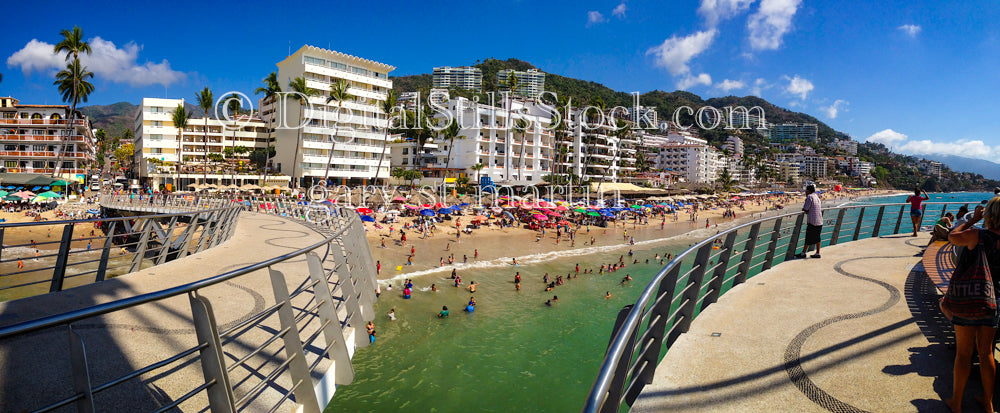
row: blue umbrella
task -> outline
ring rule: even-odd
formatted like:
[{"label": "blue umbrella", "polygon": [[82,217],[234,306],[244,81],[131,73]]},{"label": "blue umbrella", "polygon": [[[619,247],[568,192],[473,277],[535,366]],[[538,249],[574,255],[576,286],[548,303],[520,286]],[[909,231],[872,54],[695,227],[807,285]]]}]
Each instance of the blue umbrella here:
[{"label": "blue umbrella", "polygon": [[436,214],[433,210],[429,209],[425,209],[420,211],[420,214],[426,216],[435,216]]},{"label": "blue umbrella", "polygon": [[49,186],[45,186],[41,188],[44,190],[50,190],[50,187]]},{"label": "blue umbrella", "polygon": [[465,207],[471,205],[467,203],[462,203],[457,206],[461,207]]},{"label": "blue umbrella", "polygon": [[13,186],[7,186],[6,189],[15,189],[15,187]]},{"label": "blue umbrella", "polygon": [[367,222],[375,222],[375,218],[368,215],[359,215],[361,216],[361,220]]},{"label": "blue umbrella", "polygon": [[31,190],[33,191],[37,191],[42,188],[40,186],[36,186]]}]

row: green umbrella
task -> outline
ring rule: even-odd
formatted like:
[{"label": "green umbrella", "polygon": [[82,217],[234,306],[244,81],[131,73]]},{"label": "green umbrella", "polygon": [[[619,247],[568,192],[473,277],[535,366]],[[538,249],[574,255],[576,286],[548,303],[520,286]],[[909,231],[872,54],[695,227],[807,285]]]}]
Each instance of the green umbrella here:
[{"label": "green umbrella", "polygon": [[13,195],[8,195],[3,198],[4,201],[23,201],[23,198]]},{"label": "green umbrella", "polygon": [[67,186],[71,183],[64,180],[59,180],[48,185],[51,186]]},{"label": "green umbrella", "polygon": [[632,209],[639,209],[643,208],[639,205],[633,205],[629,207]]},{"label": "green umbrella", "polygon": [[581,213],[587,212],[585,208],[577,208],[573,210],[576,212]]},{"label": "green umbrella", "polygon": [[600,213],[599,213],[595,211],[590,211],[585,214],[592,216],[600,216]]},{"label": "green umbrella", "polygon": [[47,191],[37,195],[39,196],[37,197],[54,198],[59,198],[63,196],[59,194],[52,191]]},{"label": "green umbrella", "polygon": [[9,194],[9,192],[1,190],[0,191],[0,198],[5,197]]}]

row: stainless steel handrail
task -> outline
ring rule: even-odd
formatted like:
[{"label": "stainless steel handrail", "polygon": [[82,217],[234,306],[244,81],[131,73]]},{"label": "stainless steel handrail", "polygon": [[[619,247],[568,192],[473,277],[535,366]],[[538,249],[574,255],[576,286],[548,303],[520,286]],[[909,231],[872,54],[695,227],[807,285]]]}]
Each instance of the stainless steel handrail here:
[{"label": "stainless steel handrail", "polygon": [[[750,228],[759,228],[762,224],[799,216],[805,212],[797,211],[780,215],[763,218],[746,223],[708,237],[678,254],[663,268],[657,273],[642,292],[622,323],[618,326],[603,361],[598,375],[587,397],[582,412],[593,413],[604,411],[618,411],[620,406],[625,400],[625,394],[616,395],[617,400],[607,400],[613,381],[623,381],[628,377],[619,371],[621,361],[630,362],[633,355],[629,347],[634,344],[634,339],[645,313],[653,310],[648,305],[669,274],[676,272],[685,259],[704,248],[709,248],[717,240]],[[849,233],[842,231],[841,225],[846,221],[844,211],[856,209],[878,208],[879,215],[873,220],[880,223],[868,227],[879,227],[878,234],[871,234],[872,231],[860,232],[862,223],[868,220],[867,216],[849,217],[853,222],[849,230],[858,234],[857,239],[866,238],[887,232],[894,234],[908,231],[907,227],[899,224],[905,214],[906,203],[854,205],[824,209],[824,213],[838,212],[837,217],[833,222],[834,228],[828,239],[826,234],[821,235],[833,244],[837,243]],[[927,217],[928,205],[941,205],[942,215],[949,205],[959,206],[972,204],[967,202],[923,202],[925,214],[921,218],[921,223]],[[751,268],[763,264],[766,268],[771,264],[766,260],[753,265],[753,258],[743,263],[741,257],[739,267],[747,266],[744,274],[736,273],[748,278]],[[745,242],[740,251],[733,251],[731,257],[741,256],[749,249]],[[897,223],[883,222],[883,216],[892,216],[897,219]],[[799,247],[791,242],[785,246],[786,253]],[[791,234],[794,241],[801,229],[797,224]],[[669,318],[678,317],[684,305],[682,304]],[[767,241],[766,234],[756,234],[761,242]],[[674,324],[669,332],[663,335],[671,334],[678,324]],[[897,212],[886,207],[900,207]],[[623,357],[626,350],[630,351],[627,358]],[[754,250],[761,245],[753,243]],[[633,382],[643,378],[632,377]],[[698,263],[694,263],[692,270],[697,267]],[[682,291],[687,293],[688,286]],[[855,238],[848,238],[846,242]]]}]

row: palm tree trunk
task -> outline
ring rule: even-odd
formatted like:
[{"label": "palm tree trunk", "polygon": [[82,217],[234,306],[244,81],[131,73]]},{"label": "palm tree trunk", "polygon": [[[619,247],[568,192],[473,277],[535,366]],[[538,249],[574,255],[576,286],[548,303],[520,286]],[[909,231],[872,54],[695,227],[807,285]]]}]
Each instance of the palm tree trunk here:
[{"label": "palm tree trunk", "polygon": [[339,134],[339,128],[340,112],[342,108],[342,103],[338,101],[338,109],[336,126],[335,127],[335,131],[331,140],[331,148],[326,165],[324,176],[324,180],[328,186],[329,184],[329,172],[331,163],[336,144],[337,135]]},{"label": "palm tree trunk", "polygon": [[389,132],[388,123],[388,115],[387,118],[387,123],[386,127],[384,131],[384,138],[383,143],[375,176],[373,180],[373,185],[378,185],[377,180],[379,176],[381,165],[383,161],[385,150],[387,146],[388,140],[388,130]]},{"label": "palm tree trunk", "polygon": [[203,148],[204,152],[203,157],[203,184],[207,184],[207,177],[208,155],[207,137],[208,127],[208,115],[206,110],[205,119],[203,143]]},{"label": "palm tree trunk", "polygon": [[[292,178],[294,181],[295,175],[295,170],[297,169],[299,162],[299,152],[300,144],[302,140],[301,136],[302,126],[297,129],[297,137],[295,150],[293,159],[292,170]],[[304,107],[300,104],[300,125],[302,125],[304,112]],[[297,189],[298,185],[298,181],[293,184]],[[304,177],[304,168],[302,174]]]},{"label": "palm tree trunk", "polygon": [[268,125],[268,137],[266,142],[265,151],[265,163],[263,167],[263,181],[261,182],[261,186],[265,186],[268,175],[268,166],[270,159],[270,146],[272,133],[271,130],[271,123],[269,120]]},{"label": "palm tree trunk", "polygon": [[178,127],[178,147],[177,156],[178,158],[175,165],[175,174],[178,176],[174,184],[177,188],[174,189],[174,191],[180,190],[180,176],[182,161],[182,146],[183,130]]}]

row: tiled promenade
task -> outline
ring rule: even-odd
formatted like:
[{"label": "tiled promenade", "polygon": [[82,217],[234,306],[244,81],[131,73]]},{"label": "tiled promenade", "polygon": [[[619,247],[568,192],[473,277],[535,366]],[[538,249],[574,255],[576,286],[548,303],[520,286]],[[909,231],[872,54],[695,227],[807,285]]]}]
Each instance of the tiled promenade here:
[{"label": "tiled promenade", "polygon": [[[953,333],[937,308],[937,293],[923,271],[918,254],[929,239],[925,233],[916,238],[898,235],[846,243],[823,249],[821,259],[796,260],[779,265],[729,292],[694,321],[690,331],[681,337],[659,365],[654,379],[633,406],[632,412],[713,412],[728,411],[759,412],[862,412],[924,412],[949,411],[941,400],[952,393]],[[966,391],[964,412],[983,411],[974,400],[983,391],[975,368]]]}]

